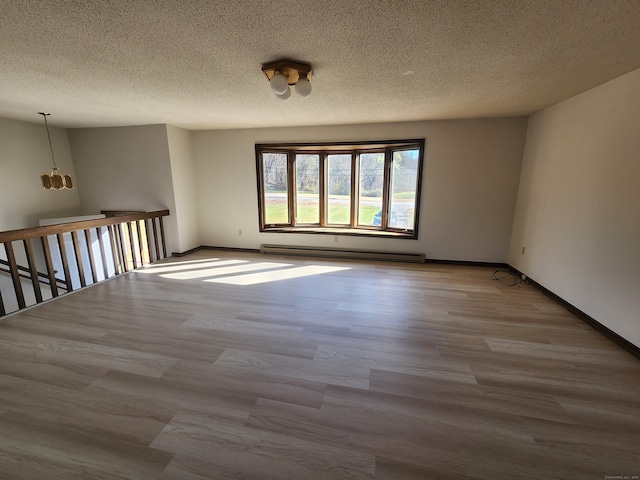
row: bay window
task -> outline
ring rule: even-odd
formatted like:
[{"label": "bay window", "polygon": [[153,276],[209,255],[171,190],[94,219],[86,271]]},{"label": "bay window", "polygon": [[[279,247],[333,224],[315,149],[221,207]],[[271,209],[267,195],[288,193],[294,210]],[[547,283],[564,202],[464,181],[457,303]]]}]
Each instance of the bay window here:
[{"label": "bay window", "polygon": [[417,238],[418,216],[425,139],[358,143],[276,144],[256,144],[260,231],[381,236],[388,237]]}]

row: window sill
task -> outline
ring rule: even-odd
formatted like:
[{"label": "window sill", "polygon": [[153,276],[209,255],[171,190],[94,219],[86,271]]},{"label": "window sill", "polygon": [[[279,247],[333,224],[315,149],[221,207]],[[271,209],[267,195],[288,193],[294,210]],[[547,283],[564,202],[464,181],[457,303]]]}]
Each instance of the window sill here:
[{"label": "window sill", "polygon": [[361,228],[319,227],[268,227],[260,230],[261,232],[268,233],[290,233],[334,235],[357,236],[387,238],[417,239],[414,231],[385,231],[373,229]]}]

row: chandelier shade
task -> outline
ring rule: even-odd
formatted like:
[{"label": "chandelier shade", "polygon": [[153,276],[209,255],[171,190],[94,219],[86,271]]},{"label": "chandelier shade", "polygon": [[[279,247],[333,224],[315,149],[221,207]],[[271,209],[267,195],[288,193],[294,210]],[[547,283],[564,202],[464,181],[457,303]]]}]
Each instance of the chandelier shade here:
[{"label": "chandelier shade", "polygon": [[276,96],[279,100],[286,101],[291,97],[291,89],[287,84],[287,87],[283,94],[276,94]]},{"label": "chandelier shade", "polygon": [[288,80],[281,72],[275,72],[270,81],[271,90],[272,89],[276,95],[281,95],[285,94],[288,89],[289,89]]},{"label": "chandelier shade", "polygon": [[73,181],[71,176],[67,174],[63,174],[56,166],[50,170],[46,172],[44,172],[41,176],[42,187],[46,190],[51,190],[74,189]]},{"label": "chandelier shade", "polygon": [[296,94],[302,97],[308,97],[311,93],[311,84],[306,74],[303,74],[295,86]]}]

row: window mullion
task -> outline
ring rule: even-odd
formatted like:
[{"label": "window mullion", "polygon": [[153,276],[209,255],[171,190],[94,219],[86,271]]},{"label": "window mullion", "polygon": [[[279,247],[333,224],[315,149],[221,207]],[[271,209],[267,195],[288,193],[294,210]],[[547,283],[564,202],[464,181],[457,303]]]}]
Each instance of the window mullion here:
[{"label": "window mullion", "polygon": [[390,148],[385,149],[384,166],[382,201],[382,217],[381,226],[382,230],[387,230],[389,225],[389,218],[390,214],[389,210],[390,200],[389,198],[391,190],[390,185],[391,181],[392,155]]},{"label": "window mullion", "polygon": [[328,154],[325,152],[320,155],[319,166],[320,170],[319,175],[319,191],[320,225],[323,227],[327,226],[328,199],[329,195],[328,190]]},{"label": "window mullion", "polygon": [[295,160],[295,151],[288,151],[288,173],[287,177],[288,185],[288,200],[290,216],[289,217],[289,226],[295,226],[297,219],[296,185]]},{"label": "window mullion", "polygon": [[358,204],[360,193],[360,179],[359,152],[352,152],[352,168],[351,189],[352,193],[351,202],[351,210],[350,214],[351,222],[350,227],[355,229],[359,222],[358,213]]}]

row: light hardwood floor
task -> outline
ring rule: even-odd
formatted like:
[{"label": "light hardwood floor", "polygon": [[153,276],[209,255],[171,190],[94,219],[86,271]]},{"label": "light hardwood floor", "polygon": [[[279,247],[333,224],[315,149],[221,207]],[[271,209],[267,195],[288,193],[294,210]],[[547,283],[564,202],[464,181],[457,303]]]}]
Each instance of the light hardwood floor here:
[{"label": "light hardwood floor", "polygon": [[138,479],[181,480],[198,479],[492,479],[601,479],[640,475],[640,362],[530,286],[505,287],[490,279],[492,268],[339,261],[278,257],[216,251],[203,251],[99,284],[0,321],[0,479]]}]

